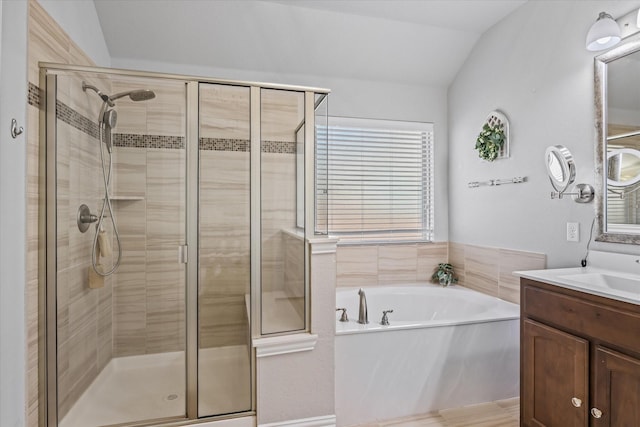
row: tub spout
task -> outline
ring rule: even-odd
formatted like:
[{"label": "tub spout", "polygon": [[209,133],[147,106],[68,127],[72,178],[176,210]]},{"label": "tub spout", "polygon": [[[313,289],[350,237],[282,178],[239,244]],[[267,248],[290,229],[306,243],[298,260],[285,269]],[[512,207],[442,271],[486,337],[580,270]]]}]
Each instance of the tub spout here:
[{"label": "tub spout", "polygon": [[366,298],[364,290],[361,287],[358,292],[359,297],[360,295],[359,306],[359,314],[358,323],[363,324],[367,324],[369,323],[368,319],[368,315]]}]

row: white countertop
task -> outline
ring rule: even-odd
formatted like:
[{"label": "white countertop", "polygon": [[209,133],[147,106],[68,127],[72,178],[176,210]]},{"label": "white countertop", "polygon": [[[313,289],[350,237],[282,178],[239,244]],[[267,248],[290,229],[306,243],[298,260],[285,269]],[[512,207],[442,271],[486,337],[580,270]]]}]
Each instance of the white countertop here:
[{"label": "white countertop", "polygon": [[[640,276],[622,273],[605,269],[590,267],[583,268],[570,268],[539,270],[521,271],[517,271],[512,274],[526,278],[555,285],[566,288],[635,304],[640,305]],[[608,276],[623,279],[633,280],[638,282],[638,289],[634,291],[611,288],[603,284],[593,283],[589,283],[590,279],[596,282],[604,276]],[[582,275],[585,281],[579,280]]]},{"label": "white countertop", "polygon": [[548,283],[562,287],[608,298],[640,305],[640,257],[633,255],[606,253],[594,251],[589,253],[589,265],[585,267],[550,269],[540,270],[516,271],[512,273],[517,276]]}]

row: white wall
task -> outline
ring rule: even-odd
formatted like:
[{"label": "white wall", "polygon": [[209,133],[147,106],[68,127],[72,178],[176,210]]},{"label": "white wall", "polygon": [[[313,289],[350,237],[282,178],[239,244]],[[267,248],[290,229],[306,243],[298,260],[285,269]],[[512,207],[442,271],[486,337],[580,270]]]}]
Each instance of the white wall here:
[{"label": "white wall", "polygon": [[[531,0],[482,36],[449,89],[449,135],[450,241],[547,253],[548,267],[577,266],[584,255],[594,212],[594,203],[581,205],[568,198],[561,200],[550,200],[551,188],[543,161],[545,149],[548,145],[563,144],[571,150],[577,165],[576,183],[583,182],[594,184],[595,112],[593,98],[593,54],[584,48],[586,33],[600,11],[605,10],[617,18],[640,5],[638,1],[547,1]],[[511,127],[511,158],[490,163],[480,161],[474,148],[475,139],[488,113],[497,107],[507,114]],[[468,181],[527,176],[528,183],[495,187],[467,188]],[[580,243],[566,242],[566,222],[580,222]],[[595,244],[592,248],[620,251],[640,251],[634,246]]]},{"label": "white wall", "polygon": [[80,1],[76,0],[37,0],[41,5],[83,51],[99,66],[109,67],[111,63],[111,59],[97,14],[94,2],[87,0]]},{"label": "white wall", "polygon": [[26,127],[27,79],[27,0],[13,1],[0,1],[2,41],[0,63],[0,142],[0,385],[0,425],[4,427],[24,427],[26,418],[25,409],[25,369],[26,329],[25,322],[26,236],[26,132],[14,139],[9,134],[11,119],[15,118],[20,126]]},{"label": "white wall", "polygon": [[189,65],[136,60],[113,57],[111,66],[118,68],[173,73],[214,78],[310,86],[332,89],[329,101],[329,115],[336,116],[433,122],[435,129],[435,176],[436,182],[435,241],[444,241],[448,240],[448,214],[447,161],[448,152],[447,99],[446,88],[441,87],[406,85],[407,84],[358,80],[315,75],[313,69],[309,69],[309,73],[304,75],[298,74],[267,73],[253,70],[239,70],[193,66]]}]

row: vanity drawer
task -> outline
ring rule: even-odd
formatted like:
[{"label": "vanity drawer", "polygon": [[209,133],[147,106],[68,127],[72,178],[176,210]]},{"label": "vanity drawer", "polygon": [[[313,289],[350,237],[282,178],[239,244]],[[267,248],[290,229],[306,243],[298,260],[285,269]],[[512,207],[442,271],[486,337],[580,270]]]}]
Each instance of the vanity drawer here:
[{"label": "vanity drawer", "polygon": [[640,309],[633,311],[626,309],[627,304],[613,300],[606,300],[607,304],[593,301],[593,296],[589,295],[589,298],[580,298],[581,292],[570,292],[578,296],[573,296],[540,288],[529,282],[522,287],[522,307],[523,315],[536,319],[540,319],[544,323],[550,324],[578,335],[627,349],[640,354]]}]

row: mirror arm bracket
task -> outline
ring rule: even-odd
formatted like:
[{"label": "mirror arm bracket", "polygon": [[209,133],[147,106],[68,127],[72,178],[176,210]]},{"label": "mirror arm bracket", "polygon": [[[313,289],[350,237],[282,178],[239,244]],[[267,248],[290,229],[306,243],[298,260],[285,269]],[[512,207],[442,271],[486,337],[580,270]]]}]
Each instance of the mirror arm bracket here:
[{"label": "mirror arm bracket", "polygon": [[573,196],[573,200],[578,203],[588,203],[593,201],[595,193],[594,189],[591,185],[587,184],[577,184],[575,187],[575,192],[567,193],[569,192],[559,192],[555,191],[551,192],[551,200],[556,198],[561,199],[566,195]]}]

